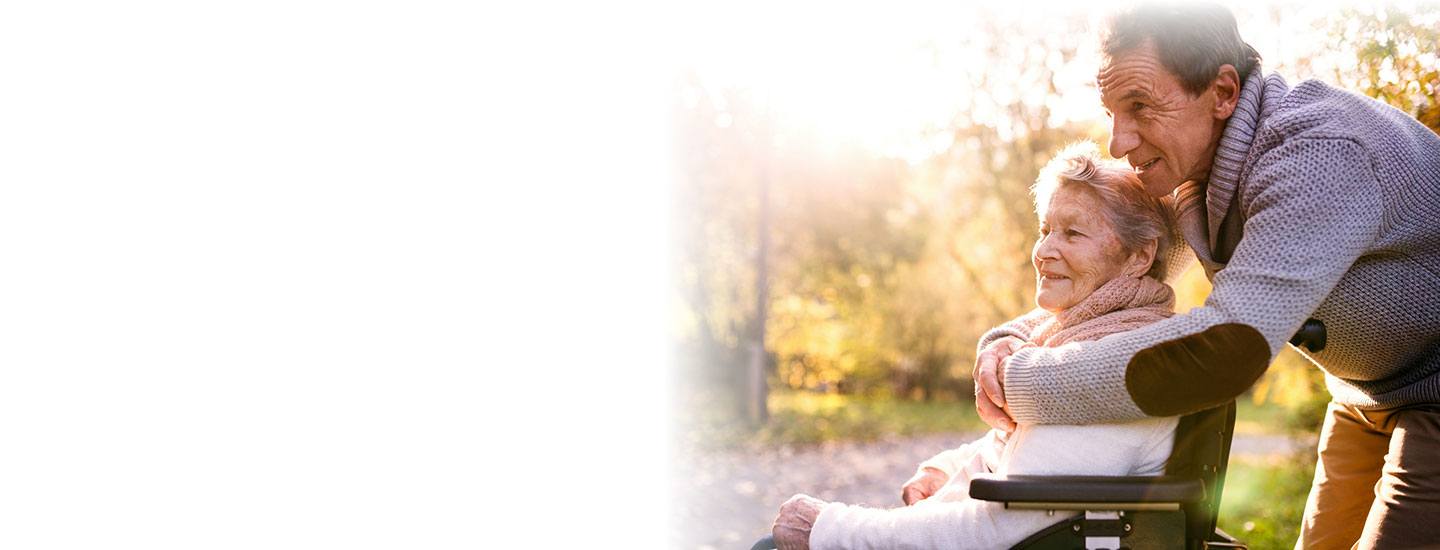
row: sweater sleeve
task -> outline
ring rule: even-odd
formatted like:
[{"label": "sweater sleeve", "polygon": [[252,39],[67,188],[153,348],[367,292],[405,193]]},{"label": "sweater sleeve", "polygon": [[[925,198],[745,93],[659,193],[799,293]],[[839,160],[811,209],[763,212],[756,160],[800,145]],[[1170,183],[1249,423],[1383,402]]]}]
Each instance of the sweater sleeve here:
[{"label": "sweater sleeve", "polygon": [[998,454],[997,450],[1003,446],[999,432],[992,430],[979,439],[954,449],[946,450],[923,462],[918,466],[917,470],[930,467],[943,471],[953,480],[958,476],[962,476],[967,480],[971,478],[974,473],[985,471],[983,453],[989,448],[993,454]]},{"label": "sweater sleeve", "polygon": [[1002,548],[1010,546],[1032,533],[1063,519],[1063,516],[1048,516],[1045,511],[1006,510],[1002,503],[966,499],[959,501],[921,501],[912,506],[886,510],[831,502],[822,509],[811,530],[810,547],[815,550],[851,550],[905,548]]},{"label": "sweater sleeve", "polygon": [[1184,414],[1227,402],[1249,388],[1290,337],[1328,295],[1360,255],[1375,241],[1381,228],[1382,198],[1367,156],[1359,145],[1347,139],[1295,138],[1271,150],[1258,161],[1239,199],[1247,216],[1241,238],[1228,264],[1214,278],[1213,289],[1204,306],[1133,331],[1053,348],[1028,348],[1013,354],[1005,366],[1004,389],[1012,417],[1020,423],[1055,424],[1085,424]]},{"label": "sweater sleeve", "polygon": [[981,336],[977,348],[977,355],[994,341],[1011,335],[1027,342],[1034,328],[1049,318],[1050,313],[1042,309],[1036,308],[1006,323],[991,329]]}]

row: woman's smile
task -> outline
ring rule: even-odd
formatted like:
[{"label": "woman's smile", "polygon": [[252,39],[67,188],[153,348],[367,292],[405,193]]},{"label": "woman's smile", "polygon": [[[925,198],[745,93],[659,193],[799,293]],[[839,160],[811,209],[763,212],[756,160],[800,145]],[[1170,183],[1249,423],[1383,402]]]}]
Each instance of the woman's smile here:
[{"label": "woman's smile", "polygon": [[1050,274],[1041,274],[1039,277],[1041,285],[1052,284],[1056,284],[1069,281],[1071,278],[1060,275]]}]

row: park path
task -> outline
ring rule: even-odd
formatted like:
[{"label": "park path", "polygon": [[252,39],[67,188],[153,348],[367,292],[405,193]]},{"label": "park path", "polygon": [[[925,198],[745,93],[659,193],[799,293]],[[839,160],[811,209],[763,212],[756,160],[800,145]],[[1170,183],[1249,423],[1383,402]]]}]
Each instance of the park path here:
[{"label": "park path", "polygon": [[[671,547],[686,549],[748,549],[752,541],[767,532],[780,503],[795,493],[805,493],[824,499],[883,508],[899,506],[899,486],[912,475],[917,464],[941,450],[953,448],[978,437],[978,433],[956,433],[905,437],[897,437],[868,442],[832,442],[803,446],[756,447],[707,453],[677,448],[672,462],[670,536]],[[1237,435],[1232,444],[1232,459],[1283,459],[1313,444],[1278,435]]]}]

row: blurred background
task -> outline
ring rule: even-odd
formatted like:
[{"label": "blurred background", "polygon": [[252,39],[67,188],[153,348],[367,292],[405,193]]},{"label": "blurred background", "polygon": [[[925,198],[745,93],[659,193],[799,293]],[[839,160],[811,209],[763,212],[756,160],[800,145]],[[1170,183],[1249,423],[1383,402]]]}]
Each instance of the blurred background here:
[{"label": "blurred background", "polygon": [[[672,193],[670,324],[673,358],[670,541],[683,548],[738,548],[767,532],[780,503],[795,492],[881,507],[899,506],[899,487],[921,460],[976,436],[986,429],[973,413],[971,372],[977,339],[984,331],[1033,308],[1033,276],[1028,258],[1036,223],[1028,188],[1049,156],[1078,139],[1107,143],[1108,127],[1093,80],[1099,63],[1094,36],[1105,12],[1068,4],[969,6],[936,3],[866,8],[823,5],[716,5],[692,10],[680,19],[679,68],[672,81],[672,164],[679,184]],[[1263,71],[1283,74],[1291,84],[1314,78],[1375,97],[1440,130],[1440,3],[1402,3],[1374,6],[1231,3],[1242,34],[1264,56]],[[1243,398],[1220,525],[1257,548],[1291,548],[1314,467],[1314,439],[1327,396],[1318,369],[1288,349]],[[1203,302],[1210,286],[1196,266],[1176,285],[1182,312]]]}]

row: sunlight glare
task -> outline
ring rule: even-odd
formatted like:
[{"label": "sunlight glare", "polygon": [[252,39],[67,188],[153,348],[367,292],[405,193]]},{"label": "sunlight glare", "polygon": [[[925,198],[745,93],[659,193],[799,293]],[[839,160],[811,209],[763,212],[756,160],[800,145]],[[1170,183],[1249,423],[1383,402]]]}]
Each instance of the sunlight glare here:
[{"label": "sunlight glare", "polygon": [[[911,2],[880,8],[804,2],[775,5],[755,1],[721,5],[696,5],[682,21],[686,31],[681,57],[707,88],[700,97],[708,98],[717,111],[726,111],[722,91],[739,92],[767,114],[774,144],[804,141],[822,151],[854,146],[915,165],[945,151],[953,141],[947,130],[958,125],[978,124],[995,128],[1003,139],[1012,139],[1026,132],[995,107],[1020,103],[1048,108],[1048,125],[1106,123],[1093,78],[1101,60],[1088,30],[1097,27],[1106,11],[1057,1],[1013,3],[982,8],[955,3]],[[1303,5],[1272,2],[1223,2],[1236,11],[1243,35],[1265,55],[1265,70],[1297,73],[1300,78],[1324,77],[1354,64],[1353,57],[1323,53],[1325,29],[1311,28],[1316,14],[1334,12],[1345,4],[1335,1]],[[1075,16],[1085,25],[1080,37],[1058,34],[1077,31],[1056,27],[1057,39],[1082,41],[1073,58],[1064,59],[1048,40],[1011,51],[1012,44],[986,43],[977,25],[1055,25]],[[997,47],[1052,70],[1056,94],[1039,87],[1014,86],[1037,67],[990,57]],[[716,125],[745,124],[726,115],[717,116]],[[1306,67],[1291,66],[1292,59],[1307,59]],[[685,95],[687,107],[698,97]]]}]

